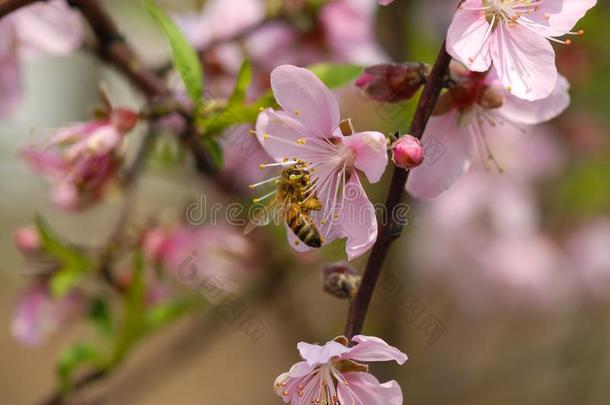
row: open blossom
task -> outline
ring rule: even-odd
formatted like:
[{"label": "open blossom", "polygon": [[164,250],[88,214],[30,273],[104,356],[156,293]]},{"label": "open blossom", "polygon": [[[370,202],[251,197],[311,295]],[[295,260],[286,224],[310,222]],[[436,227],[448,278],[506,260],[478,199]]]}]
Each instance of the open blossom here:
[{"label": "open blossom", "polygon": [[368,366],[360,362],[395,361],[401,365],[406,362],[407,356],[395,347],[389,346],[384,340],[374,337],[358,335],[352,338],[353,346],[349,347],[347,338],[341,336],[323,346],[301,342],[297,346],[303,361],[294,364],[289,371],[278,376],[274,385],[277,394],[281,396],[285,402],[294,405],[327,404],[332,405],[403,405],[403,398],[400,386],[394,380],[381,384],[368,370]]},{"label": "open blossom", "polygon": [[22,93],[20,69],[20,57],[33,57],[44,54],[57,55],[64,55],[79,47],[83,36],[81,18],[62,0],[54,0],[30,5],[22,8],[0,19],[0,117],[6,117],[13,113],[22,98]]},{"label": "open blossom", "polygon": [[441,96],[434,115],[430,120],[422,138],[427,154],[426,162],[413,170],[407,183],[407,191],[417,198],[428,199],[436,197],[451,187],[469,167],[476,147],[479,151],[483,161],[491,161],[497,165],[486,140],[486,136],[495,134],[499,126],[512,127],[519,132],[520,126],[538,124],[556,117],[568,107],[570,100],[568,92],[569,86],[566,80],[560,76],[553,93],[547,98],[532,102],[519,99],[507,91],[501,84],[493,71],[487,73],[469,72],[457,63],[452,63],[451,70],[455,85]]},{"label": "open blossom", "polygon": [[[267,109],[260,113],[256,125],[256,134],[266,152],[278,162],[270,166],[287,166],[296,161],[304,162],[311,176],[311,188],[306,195],[315,197],[322,203],[322,209],[312,212],[311,216],[322,237],[323,245],[339,238],[347,238],[346,250],[349,260],[366,252],[377,239],[377,223],[373,207],[360,182],[359,172],[363,172],[371,183],[379,181],[387,164],[387,143],[384,135],[374,131],[344,134],[340,127],[341,122],[339,106],[332,92],[310,71],[290,65],[282,65],[271,73],[271,84],[275,98],[284,111]],[[288,231],[291,244],[299,251],[310,250],[308,246],[298,243],[294,234]]]},{"label": "open blossom", "polygon": [[76,291],[72,291],[60,298],[53,298],[50,294],[47,284],[43,282],[37,282],[26,289],[18,301],[12,323],[12,334],[22,344],[32,346],[40,344],[50,335],[60,329],[63,324],[86,312],[86,303],[83,296]]},{"label": "open blossom", "polygon": [[196,228],[183,226],[172,229],[155,228],[146,232],[142,240],[142,247],[147,257],[154,263],[158,263],[164,266],[165,270],[179,281],[189,287],[198,288],[200,284],[206,281],[223,291],[232,292],[238,292],[256,273],[256,266],[252,264],[256,262],[256,251],[251,241],[238,230],[230,227],[217,225]]},{"label": "open blossom", "polygon": [[106,116],[100,119],[78,124],[61,129],[44,144],[27,148],[21,154],[33,169],[49,177],[53,183],[52,200],[60,207],[64,209],[76,209],[83,208],[100,199],[109,184],[115,179],[121,162],[119,151],[123,143],[124,136],[133,129],[138,120],[138,114],[130,110],[121,108],[107,111]]},{"label": "open blossom", "polygon": [[570,40],[563,41],[557,38],[569,34],[581,34],[583,31],[571,32],[574,26],[597,1],[593,0],[545,0],[541,1],[523,0],[464,0],[456,13],[447,35],[447,51],[455,58],[466,65],[470,70],[484,72],[493,65],[503,86],[511,91],[517,97],[531,101],[546,98],[555,90],[558,77],[554,51],[550,41],[570,44]]}]

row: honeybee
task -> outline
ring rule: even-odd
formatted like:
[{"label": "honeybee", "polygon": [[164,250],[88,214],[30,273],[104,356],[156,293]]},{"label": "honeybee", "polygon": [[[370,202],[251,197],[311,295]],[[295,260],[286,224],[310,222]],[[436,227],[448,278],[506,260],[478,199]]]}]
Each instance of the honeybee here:
[{"label": "honeybee", "polygon": [[[306,245],[313,248],[321,247],[323,239],[309,213],[321,210],[323,206],[319,200],[311,191],[313,183],[305,163],[298,161],[284,168],[277,178],[272,179],[276,185],[276,190],[261,198],[254,198],[255,204],[267,197],[272,196],[271,200],[263,211],[248,224],[243,233],[248,233],[257,226],[266,225],[275,218],[281,217],[296,236]],[[270,180],[251,186],[252,187],[268,182]]]}]

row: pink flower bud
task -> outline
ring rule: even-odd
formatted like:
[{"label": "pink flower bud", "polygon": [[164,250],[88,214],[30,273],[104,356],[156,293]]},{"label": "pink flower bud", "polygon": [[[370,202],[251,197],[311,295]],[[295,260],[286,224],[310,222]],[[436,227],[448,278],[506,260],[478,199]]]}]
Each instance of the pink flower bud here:
[{"label": "pink flower bud", "polygon": [[392,159],[395,165],[404,169],[411,169],[420,165],[424,159],[424,147],[420,140],[410,135],[404,135],[392,145]]},{"label": "pink flower bud", "polygon": [[14,242],[17,248],[25,255],[32,254],[40,251],[41,247],[41,243],[40,236],[36,228],[32,226],[28,226],[19,229],[15,232],[14,237]]}]

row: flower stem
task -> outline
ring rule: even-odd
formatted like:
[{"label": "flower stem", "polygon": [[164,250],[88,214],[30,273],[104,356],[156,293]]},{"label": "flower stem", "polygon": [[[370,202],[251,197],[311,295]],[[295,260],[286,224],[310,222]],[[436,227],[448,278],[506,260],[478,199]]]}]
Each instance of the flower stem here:
[{"label": "flower stem", "polygon": [[[345,332],[346,337],[350,338],[362,331],[369,305],[390,247],[393,241],[399,237],[404,226],[396,216],[397,207],[401,201],[409,172],[395,166],[385,205],[386,211],[389,215],[389,223],[381,225],[376,242],[373,247],[366,266],[358,292],[350,304]],[[443,45],[421,95],[410,129],[410,135],[420,139],[436,104],[445,80],[451,58]]]}]

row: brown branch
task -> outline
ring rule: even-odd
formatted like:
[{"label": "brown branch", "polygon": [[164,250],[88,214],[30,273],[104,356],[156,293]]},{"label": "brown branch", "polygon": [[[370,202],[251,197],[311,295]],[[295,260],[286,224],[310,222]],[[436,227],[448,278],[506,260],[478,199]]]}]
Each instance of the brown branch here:
[{"label": "brown branch", "polygon": [[[400,235],[404,226],[395,215],[398,205],[401,201],[409,172],[395,166],[385,205],[389,218],[389,223],[385,224],[380,228],[377,240],[373,247],[366,266],[358,293],[350,304],[345,332],[346,336],[351,337],[361,332],[370,302],[390,246]],[[425,128],[441,92],[451,58],[445,50],[445,44],[443,44],[435,65],[432,70],[422,93],[410,130],[410,134],[418,138],[422,136]]]},{"label": "brown branch", "polygon": [[0,0],[0,19],[4,17],[10,13],[17,10],[21,8],[40,1],[41,0]]}]

